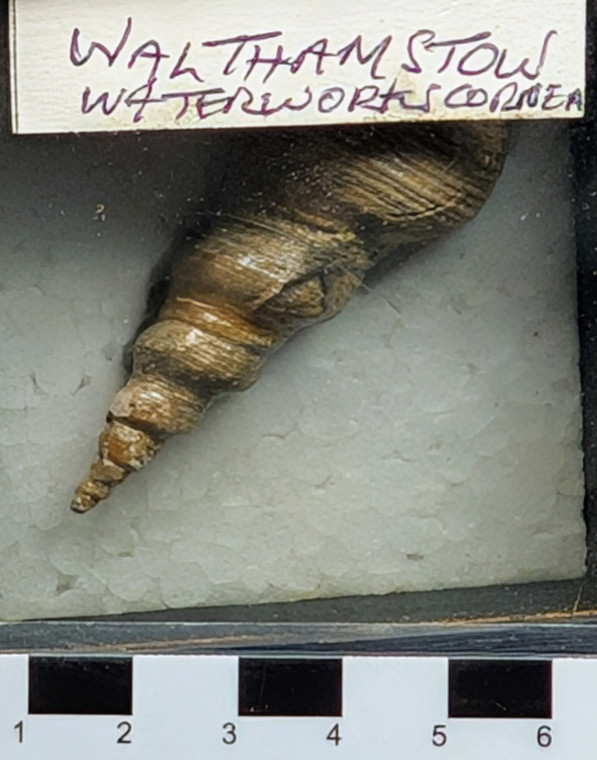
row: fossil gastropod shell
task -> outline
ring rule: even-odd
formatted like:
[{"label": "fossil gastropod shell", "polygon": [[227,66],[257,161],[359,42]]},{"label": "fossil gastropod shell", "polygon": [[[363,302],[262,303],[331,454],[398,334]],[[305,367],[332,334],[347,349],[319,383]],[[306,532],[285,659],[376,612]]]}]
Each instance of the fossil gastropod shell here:
[{"label": "fossil gastropod shell", "polygon": [[111,404],[99,443],[98,456],[76,491],[71,508],[82,513],[94,507],[131,473],[147,465],[169,436],[191,430],[217,394],[248,388],[255,382],[268,355],[304,326],[331,317],[343,308],[370,268],[401,245],[431,239],[473,217],[487,198],[502,167],[506,129],[500,122],[466,124],[410,125],[283,133],[249,133],[242,137],[237,166],[230,168],[222,209],[208,235],[186,248],[173,267],[168,295],[155,322],[140,334],[133,349],[133,375]]}]

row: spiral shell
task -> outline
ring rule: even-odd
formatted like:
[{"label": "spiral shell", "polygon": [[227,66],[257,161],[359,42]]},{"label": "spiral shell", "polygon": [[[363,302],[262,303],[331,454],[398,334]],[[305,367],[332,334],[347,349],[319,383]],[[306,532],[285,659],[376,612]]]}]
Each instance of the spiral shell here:
[{"label": "spiral shell", "polygon": [[500,171],[504,155],[505,129],[500,123],[479,123],[471,125],[414,125],[330,131],[243,135],[235,155],[242,164],[230,168],[223,192],[222,210],[208,235],[182,252],[173,267],[168,295],[155,322],[139,336],[133,350],[133,373],[110,407],[105,428],[100,436],[98,457],[76,491],[72,506],[77,513],[90,510],[130,473],[147,465],[169,436],[191,430],[217,394],[249,388],[259,376],[266,357],[303,326],[334,316],[344,307],[371,267],[402,245],[429,240],[473,217],[487,198]]}]

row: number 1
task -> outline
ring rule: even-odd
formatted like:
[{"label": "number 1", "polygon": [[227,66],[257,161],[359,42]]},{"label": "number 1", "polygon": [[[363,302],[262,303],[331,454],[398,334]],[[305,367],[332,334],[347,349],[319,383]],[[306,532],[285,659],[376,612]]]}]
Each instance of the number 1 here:
[{"label": "number 1", "polygon": [[18,736],[18,741],[19,743],[23,743],[24,739],[24,724],[22,720],[15,724],[14,728],[17,732]]}]

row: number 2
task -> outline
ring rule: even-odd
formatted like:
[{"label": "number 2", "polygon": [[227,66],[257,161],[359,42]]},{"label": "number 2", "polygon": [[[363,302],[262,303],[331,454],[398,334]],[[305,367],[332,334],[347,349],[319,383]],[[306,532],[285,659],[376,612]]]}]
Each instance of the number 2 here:
[{"label": "number 2", "polygon": [[132,738],[128,738],[132,730],[132,726],[130,722],[126,721],[123,721],[118,724],[117,729],[122,731],[117,740],[117,743],[122,744],[132,744]]}]

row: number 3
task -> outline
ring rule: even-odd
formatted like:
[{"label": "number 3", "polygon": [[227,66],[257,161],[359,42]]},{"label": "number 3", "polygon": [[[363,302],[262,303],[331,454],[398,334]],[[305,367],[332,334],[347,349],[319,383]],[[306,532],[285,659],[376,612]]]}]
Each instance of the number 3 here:
[{"label": "number 3", "polygon": [[231,722],[226,722],[222,727],[225,732],[225,736],[222,738],[222,742],[228,745],[231,745],[237,742],[236,725]]}]

